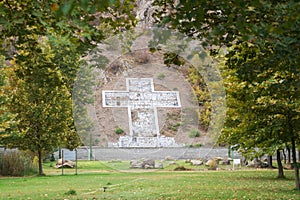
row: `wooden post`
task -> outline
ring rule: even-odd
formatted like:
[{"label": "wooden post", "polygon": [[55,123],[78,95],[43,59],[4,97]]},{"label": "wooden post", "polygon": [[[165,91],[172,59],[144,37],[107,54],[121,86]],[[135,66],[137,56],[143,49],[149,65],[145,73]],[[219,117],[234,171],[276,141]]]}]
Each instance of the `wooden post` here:
[{"label": "wooden post", "polygon": [[61,157],[62,155],[62,175],[64,175],[64,164],[63,166],[64,162],[64,150],[61,150],[62,154]]},{"label": "wooden post", "polygon": [[75,150],[75,159],[76,163],[75,168],[75,175],[79,174],[78,173],[78,167],[77,169],[78,163],[77,151],[77,147]]}]

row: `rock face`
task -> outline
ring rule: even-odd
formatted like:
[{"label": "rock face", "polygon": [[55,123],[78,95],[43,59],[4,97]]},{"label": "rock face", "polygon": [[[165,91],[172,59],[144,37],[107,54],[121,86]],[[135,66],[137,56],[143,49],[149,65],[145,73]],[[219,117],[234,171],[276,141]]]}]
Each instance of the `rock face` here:
[{"label": "rock face", "polygon": [[69,160],[64,160],[64,161],[63,163],[62,159],[58,159],[55,167],[58,168],[63,168],[61,167],[68,168],[72,168],[76,165],[75,164],[73,161]]},{"label": "rock face", "polygon": [[137,18],[139,22],[139,26],[149,27],[153,24],[154,20],[152,16],[152,15],[154,11],[154,7],[152,6],[153,0],[138,0],[137,3],[137,14],[136,18]]},{"label": "rock face", "polygon": [[145,169],[154,169],[155,167],[155,160],[151,159],[142,159],[140,160],[134,160],[130,161],[130,168]]}]

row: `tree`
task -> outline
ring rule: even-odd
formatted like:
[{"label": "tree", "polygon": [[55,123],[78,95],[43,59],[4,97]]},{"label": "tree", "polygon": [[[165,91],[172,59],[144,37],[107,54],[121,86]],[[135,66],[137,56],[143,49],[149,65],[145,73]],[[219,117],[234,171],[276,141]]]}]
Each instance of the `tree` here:
[{"label": "tree", "polygon": [[[243,46],[239,49],[237,54],[229,57],[228,65],[231,69],[227,69],[227,79],[225,79],[227,91],[229,112],[228,113],[227,120],[221,140],[226,141],[232,144],[239,144],[241,148],[247,149],[248,154],[256,153],[256,156],[260,156],[263,154],[273,155],[275,151],[281,149],[286,143],[291,141],[290,133],[287,124],[291,123],[287,117],[289,112],[293,113],[297,117],[297,98],[287,104],[285,99],[298,95],[299,91],[287,90],[287,88],[294,88],[298,83],[298,77],[288,77],[293,73],[288,73],[287,69],[281,70],[286,66],[278,63],[273,59],[273,63],[269,63],[270,55],[267,49],[263,51],[259,51],[254,47]],[[255,66],[255,70],[251,73],[243,72],[248,65]],[[289,80],[290,78],[291,82],[283,83],[283,80]],[[286,74],[280,74],[281,71],[285,71]],[[279,169],[279,174],[281,177],[281,169]],[[245,62],[245,57],[248,62]],[[265,69],[269,71],[266,73]]]},{"label": "tree", "polygon": [[8,75],[9,69],[7,69],[3,67],[3,62],[5,62],[1,59],[4,57],[0,57],[0,62],[2,67],[0,69],[0,121],[0,146],[4,146],[6,144],[11,144],[13,139],[17,137],[18,137],[17,124],[16,115],[11,112],[10,113],[9,106],[8,106],[11,101],[11,98],[8,92],[10,88],[8,82]]},{"label": "tree", "polygon": [[228,142],[240,143],[245,147],[258,147],[265,151],[278,149],[289,141],[292,145],[293,159],[295,167],[296,188],[300,190],[299,179],[299,171],[296,165],[295,147],[299,142],[299,46],[299,19],[300,3],[296,1],[242,1],[238,0],[226,1],[182,1],[175,3],[169,0],[157,0],[155,4],[160,6],[157,12],[158,21],[167,26],[175,28],[189,36],[197,38],[203,41],[203,45],[208,46],[213,54],[217,53],[220,48],[226,46],[228,51],[226,65],[228,83],[227,87],[229,108],[227,122],[227,130],[223,138],[228,137]]},{"label": "tree", "polygon": [[12,71],[9,78],[11,87],[10,94],[12,100],[5,103],[16,120],[19,134],[17,138],[13,138],[13,135],[5,130],[5,134],[1,134],[1,140],[4,136],[11,139],[4,144],[8,146],[14,146],[36,152],[39,158],[39,174],[43,175],[42,164],[43,154],[62,145],[72,149],[77,147],[80,143],[79,138],[75,131],[73,122],[71,93],[81,57],[87,51],[95,46],[96,42],[101,40],[108,34],[103,31],[121,31],[121,29],[131,27],[135,22],[130,10],[132,4],[127,1],[112,1],[104,0],[90,1],[86,0],[78,1],[68,1],[62,2],[58,0],[50,1],[6,0],[0,2],[0,19],[1,23],[0,34],[0,52],[4,56],[4,60],[13,63],[9,66]]}]

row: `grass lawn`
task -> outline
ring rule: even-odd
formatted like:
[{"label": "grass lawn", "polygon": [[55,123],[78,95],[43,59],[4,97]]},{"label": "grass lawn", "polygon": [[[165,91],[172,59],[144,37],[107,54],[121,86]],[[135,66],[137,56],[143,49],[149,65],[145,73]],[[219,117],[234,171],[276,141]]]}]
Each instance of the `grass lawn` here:
[{"label": "grass lawn", "polygon": [[[43,177],[23,177],[19,178],[11,177],[0,177],[0,199],[129,199],[215,199],[300,199],[300,193],[294,189],[293,171],[285,171],[286,179],[276,179],[277,170],[243,170],[230,171],[226,170],[216,171],[209,171],[202,167],[195,168],[191,171],[171,171],[176,166],[170,165],[162,170],[130,170],[128,162],[103,162],[96,161],[92,162],[78,162],[78,175],[74,175],[75,169],[64,169],[65,175],[61,176],[61,170],[55,169],[49,166],[54,165],[48,163],[44,165],[47,176]],[[180,165],[184,165],[183,161]]]}]

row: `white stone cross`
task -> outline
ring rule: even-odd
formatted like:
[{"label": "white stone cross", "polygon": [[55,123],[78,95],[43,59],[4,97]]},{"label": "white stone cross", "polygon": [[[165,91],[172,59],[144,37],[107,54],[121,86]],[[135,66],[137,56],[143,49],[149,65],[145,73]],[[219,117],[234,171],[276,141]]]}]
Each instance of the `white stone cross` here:
[{"label": "white stone cross", "polygon": [[157,107],[166,107],[177,108],[181,107],[179,93],[178,91],[154,91],[154,86],[152,78],[126,78],[126,91],[102,91],[102,99],[103,107],[128,107],[129,124],[130,134],[131,138],[142,137],[160,137],[157,112]]}]

